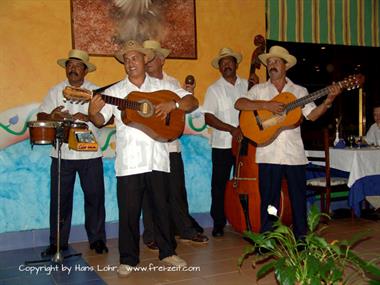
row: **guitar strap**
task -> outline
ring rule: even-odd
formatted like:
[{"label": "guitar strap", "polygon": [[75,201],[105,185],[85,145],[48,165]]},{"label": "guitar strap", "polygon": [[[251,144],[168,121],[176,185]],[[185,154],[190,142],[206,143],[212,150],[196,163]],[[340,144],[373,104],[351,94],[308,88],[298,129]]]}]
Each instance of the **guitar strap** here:
[{"label": "guitar strap", "polygon": [[256,122],[260,130],[263,131],[263,126],[259,117],[257,110],[255,110],[253,111],[254,115],[254,116],[256,120]]},{"label": "guitar strap", "polygon": [[93,95],[99,94],[100,93],[112,86],[118,83],[119,82],[121,81],[117,81],[115,82],[110,84],[99,88],[94,90],[92,90]]}]

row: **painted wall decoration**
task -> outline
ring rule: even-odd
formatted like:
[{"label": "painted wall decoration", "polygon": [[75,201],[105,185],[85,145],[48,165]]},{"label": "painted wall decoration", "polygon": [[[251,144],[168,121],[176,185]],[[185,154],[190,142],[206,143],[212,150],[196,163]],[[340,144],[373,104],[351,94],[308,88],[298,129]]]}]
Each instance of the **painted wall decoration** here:
[{"label": "painted wall decoration", "polygon": [[71,0],[72,30],[73,46],[76,48],[86,50],[93,55],[113,55],[127,40],[134,39],[139,41],[143,41],[147,39],[155,39],[161,41],[163,46],[172,50],[169,58],[180,58],[197,59],[196,32],[195,9],[195,0],[95,0],[91,1],[85,0]]},{"label": "painted wall decoration", "polygon": [[[28,122],[36,120],[36,116],[40,103],[34,103],[25,105],[10,109],[0,113],[0,150],[6,148],[11,145],[29,138]],[[184,134],[195,135],[200,135],[208,138],[210,134],[204,119],[201,107],[190,114],[186,114],[186,123],[184,131]],[[104,157],[114,157],[116,148],[115,143],[115,129],[112,127],[104,127],[98,131],[98,143],[102,150]]]},{"label": "painted wall decoration", "polygon": [[36,119],[36,114],[38,109],[39,103],[30,104],[21,106],[4,111],[0,113],[0,150],[9,146],[16,143],[29,138],[28,124],[27,123],[28,121],[32,121]]},{"label": "painted wall decoration", "polygon": [[[3,233],[27,230],[49,228],[48,214],[50,191],[50,153],[51,145],[35,145],[32,150],[29,139],[28,121],[36,120],[39,102],[10,109],[0,113],[0,206],[0,234]],[[185,169],[186,184],[190,211],[203,213],[209,211],[211,200],[210,190],[211,166],[211,151],[208,143],[209,131],[205,124],[202,109],[198,109],[187,116],[184,136],[180,138]],[[116,181],[114,167],[115,145],[115,128],[102,128],[99,133],[100,137],[98,142],[104,154],[103,164],[106,193],[106,213],[107,221],[116,221],[118,218],[116,192]],[[79,179],[75,179],[73,224],[84,224],[83,193],[80,186]]]}]

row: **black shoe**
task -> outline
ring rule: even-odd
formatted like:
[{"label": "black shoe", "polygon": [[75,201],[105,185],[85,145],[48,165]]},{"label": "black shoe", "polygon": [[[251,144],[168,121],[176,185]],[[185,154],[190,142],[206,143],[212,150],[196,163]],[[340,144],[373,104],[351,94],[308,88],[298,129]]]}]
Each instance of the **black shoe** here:
[{"label": "black shoe", "polygon": [[197,232],[203,234],[201,233],[205,233],[204,232],[203,226],[202,228],[197,221],[198,220],[196,220],[189,214],[188,216],[191,222],[193,229],[194,227]]},{"label": "black shoe", "polygon": [[222,227],[214,227],[212,231],[213,238],[214,237],[223,237],[224,235],[224,231]]},{"label": "black shoe", "polygon": [[180,241],[185,242],[187,242],[197,244],[207,244],[209,239],[208,238],[206,235],[200,233],[196,233],[193,237],[189,238],[180,238]]},{"label": "black shoe", "polygon": [[154,251],[158,251],[159,249],[157,243],[154,241],[149,242],[144,244],[151,250]]},{"label": "black shoe", "polygon": [[204,229],[197,223],[194,223],[193,226],[197,232],[201,234],[204,233]]},{"label": "black shoe", "polygon": [[101,254],[104,252],[104,253],[108,253],[108,249],[104,241],[103,240],[99,240],[97,241],[96,241],[90,244],[90,249],[95,249],[96,253]]},{"label": "black shoe", "polygon": [[[56,245],[49,245],[45,250],[41,252],[41,257],[45,257],[54,255],[57,251],[57,249]],[[61,251],[65,251],[68,250],[68,245],[63,245],[65,246],[61,246],[60,249]]]}]

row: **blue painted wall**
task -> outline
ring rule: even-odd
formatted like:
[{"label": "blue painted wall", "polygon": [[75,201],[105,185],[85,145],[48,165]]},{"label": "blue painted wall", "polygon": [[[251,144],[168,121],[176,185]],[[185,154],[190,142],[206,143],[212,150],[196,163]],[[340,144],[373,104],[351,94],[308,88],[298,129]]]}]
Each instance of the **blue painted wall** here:
[{"label": "blue painted wall", "polygon": [[[49,228],[50,167],[50,146],[34,146],[32,151],[28,139],[0,150],[0,233]],[[205,213],[209,212],[211,200],[210,188],[211,170],[211,152],[208,139],[201,136],[189,135],[183,135],[181,139],[189,204],[190,212],[195,213]],[[106,221],[118,221],[118,214],[116,195],[116,182],[113,159],[104,158],[104,166],[106,193]],[[77,176],[75,190],[73,218],[73,225],[84,224],[83,193],[79,184],[79,179]]]}]

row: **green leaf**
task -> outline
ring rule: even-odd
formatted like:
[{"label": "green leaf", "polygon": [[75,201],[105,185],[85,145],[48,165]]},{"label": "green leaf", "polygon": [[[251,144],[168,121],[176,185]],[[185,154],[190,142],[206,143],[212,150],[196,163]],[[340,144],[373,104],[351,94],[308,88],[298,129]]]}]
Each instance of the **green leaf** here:
[{"label": "green leaf", "polygon": [[246,237],[251,240],[255,243],[261,243],[259,242],[263,240],[263,238],[264,238],[262,234],[251,232],[253,231],[245,231],[243,234],[244,237]]},{"label": "green leaf", "polygon": [[307,221],[308,227],[310,232],[314,232],[318,225],[320,220],[321,216],[323,216],[329,219],[331,219],[330,216],[324,213],[319,212],[319,210],[316,205],[312,205],[310,208],[310,210],[307,217]]},{"label": "green leaf", "polygon": [[306,259],[305,260],[305,265],[304,265],[307,270],[309,276],[314,276],[319,274],[321,264],[319,260],[320,259],[318,259],[311,255],[307,255]]},{"label": "green leaf", "polygon": [[256,275],[258,279],[262,278],[263,277],[269,272],[273,270],[275,265],[277,261],[273,261],[271,262],[270,262],[266,264],[265,264],[257,271]]},{"label": "green leaf", "polygon": [[275,230],[275,232],[279,233],[292,234],[293,234],[290,228],[281,224],[281,225],[278,226]]},{"label": "green leaf", "polygon": [[288,266],[287,266],[285,258],[280,258],[275,264],[275,275],[280,284],[285,285],[294,285],[296,282],[296,271],[294,267]]},{"label": "green leaf", "polygon": [[365,272],[370,273],[375,276],[378,277],[380,277],[380,268],[371,262],[369,262],[365,261],[358,256],[352,251],[350,249],[347,254],[349,260],[355,265],[355,264],[365,271]]},{"label": "green leaf", "polygon": [[329,244],[323,237],[313,236],[313,238],[311,242],[318,247],[319,247],[323,249],[327,248],[328,246],[329,248]]},{"label": "green leaf", "polygon": [[318,210],[316,206],[317,205],[312,205],[308,214],[307,218],[307,222],[309,229],[310,232],[313,232],[319,223],[320,216],[319,215]]},{"label": "green leaf", "polygon": [[309,284],[312,285],[320,285],[321,283],[321,281],[319,277],[317,276],[313,276],[310,281]]},{"label": "green leaf", "polygon": [[327,260],[322,263],[321,262],[320,271],[320,278],[328,283],[332,283],[337,281],[342,280],[343,274],[343,269],[342,269],[335,263],[333,258],[329,257]]},{"label": "green leaf", "polygon": [[255,248],[255,246],[246,246],[243,251],[243,254],[239,257],[238,262],[238,266],[240,266],[241,267],[245,259],[254,252]]}]

